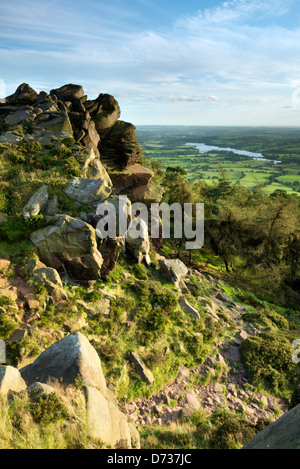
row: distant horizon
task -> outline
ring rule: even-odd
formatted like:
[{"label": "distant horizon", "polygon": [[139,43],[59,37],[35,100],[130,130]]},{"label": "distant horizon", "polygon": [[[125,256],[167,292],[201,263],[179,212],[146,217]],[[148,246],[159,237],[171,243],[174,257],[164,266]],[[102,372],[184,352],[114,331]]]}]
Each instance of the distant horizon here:
[{"label": "distant horizon", "polygon": [[54,0],[50,2],[30,0],[13,0],[0,5],[0,98],[11,95],[20,83],[26,82],[37,91],[48,91],[68,83],[81,84],[90,100],[102,93],[111,94],[119,101],[122,114],[120,119],[139,125],[156,125],[272,127],[298,127],[300,106],[300,69],[299,54],[300,32],[300,2],[296,0],[192,0],[128,0],[125,5],[123,0],[88,0],[83,4],[78,0]]},{"label": "distant horizon", "polygon": [[257,128],[264,129],[273,128],[300,129],[300,125],[296,126],[290,125],[286,126],[282,125],[208,125],[186,124],[133,124],[136,127],[191,127],[212,128]]}]

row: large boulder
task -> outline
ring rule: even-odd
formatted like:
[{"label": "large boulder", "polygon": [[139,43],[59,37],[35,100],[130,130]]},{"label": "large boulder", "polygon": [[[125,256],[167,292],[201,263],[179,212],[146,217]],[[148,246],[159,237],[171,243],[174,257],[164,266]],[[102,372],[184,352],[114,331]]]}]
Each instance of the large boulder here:
[{"label": "large boulder", "polygon": [[118,408],[108,394],[107,398],[103,396],[103,394],[93,387],[86,385],[84,389],[85,393],[88,430],[89,436],[92,440],[99,441],[111,447],[121,446],[128,449],[131,448],[131,432],[126,417]]},{"label": "large boulder", "polygon": [[[86,403],[86,418],[88,435],[91,440],[96,441],[110,447],[120,447],[131,448],[139,438],[136,429],[130,427],[124,414],[120,411],[116,398],[107,387],[98,354],[85,336],[78,332],[68,336],[54,344],[43,352],[32,364],[25,367],[20,370],[24,379],[23,389],[26,389],[25,381],[28,386],[28,392],[33,399],[38,395],[52,394],[55,388],[55,383],[59,380],[60,386],[79,385],[83,386]],[[42,383],[53,383],[53,388]]]},{"label": "large boulder", "polygon": [[30,104],[34,103],[37,99],[38,95],[36,91],[29,86],[28,84],[24,83],[22,84],[21,84],[13,94],[7,97],[6,98],[6,103],[14,105],[26,104]]},{"label": "large boulder", "polygon": [[19,371],[19,370],[11,366],[0,366],[0,395],[5,397],[11,392],[15,392],[17,393],[26,390],[26,384]]},{"label": "large boulder", "polygon": [[78,177],[73,179],[68,182],[64,190],[64,192],[69,198],[78,202],[85,205],[88,204],[92,204],[99,203],[107,198],[111,194],[112,186],[110,179],[104,168],[103,169],[103,176],[97,179],[85,178]]},{"label": "large boulder", "polygon": [[74,84],[68,84],[56,89],[52,89],[50,92],[50,96],[56,96],[59,100],[64,101],[73,101],[76,99],[82,98],[84,95],[84,91],[82,87],[82,86]]},{"label": "large boulder", "polygon": [[276,421],[257,434],[252,440],[243,447],[243,449],[300,449],[300,427],[299,423],[300,419],[300,404],[299,404],[281,417]]},{"label": "large boulder", "polygon": [[[149,254],[150,248],[150,244],[147,225],[145,221],[138,218],[134,218],[131,223],[126,234],[126,240],[125,238],[126,247],[130,253],[134,256],[139,264],[144,260],[148,266],[151,262]],[[136,233],[140,233],[138,237],[136,237]]]},{"label": "large boulder", "polygon": [[159,259],[159,261],[160,267],[163,273],[169,281],[178,287],[179,287],[180,279],[185,277],[188,273],[188,269],[183,262],[178,259],[173,260],[167,259]]},{"label": "large boulder", "polygon": [[43,352],[32,364],[25,367],[20,370],[22,376],[28,386],[37,381],[47,383],[59,381],[63,386],[74,385],[79,381],[84,385],[91,386],[99,390],[103,396],[107,396],[107,391],[106,382],[103,373],[99,356],[86,337],[79,332],[68,335],[68,336],[57,342]]},{"label": "large boulder", "polygon": [[23,211],[23,217],[26,221],[27,220],[33,216],[37,216],[46,204],[48,200],[49,196],[48,189],[47,185],[43,185],[32,195],[30,199],[23,208],[22,213]]},{"label": "large boulder", "polygon": [[100,271],[102,266],[103,260],[101,255],[97,248],[96,235],[95,231],[93,227],[79,219],[64,215],[57,215],[52,217],[53,225],[41,229],[31,233],[30,238],[33,243],[38,249],[39,255],[42,261],[48,266],[58,270],[66,271],[73,280],[81,281],[96,280],[100,278]]}]

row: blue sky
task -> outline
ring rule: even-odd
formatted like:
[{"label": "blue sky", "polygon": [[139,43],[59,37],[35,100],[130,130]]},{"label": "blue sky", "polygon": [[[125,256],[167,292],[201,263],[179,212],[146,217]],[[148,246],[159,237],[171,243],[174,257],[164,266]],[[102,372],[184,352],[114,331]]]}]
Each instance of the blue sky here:
[{"label": "blue sky", "polygon": [[122,112],[122,119],[138,125],[146,124],[199,125],[266,125],[298,126],[300,106],[300,0],[231,0],[227,1],[165,0],[88,0],[84,2],[76,0],[13,0],[5,2],[0,0],[0,98],[12,93],[20,83],[27,82],[38,91],[61,86],[66,83],[82,84],[90,99],[102,92],[112,94],[118,99]]}]

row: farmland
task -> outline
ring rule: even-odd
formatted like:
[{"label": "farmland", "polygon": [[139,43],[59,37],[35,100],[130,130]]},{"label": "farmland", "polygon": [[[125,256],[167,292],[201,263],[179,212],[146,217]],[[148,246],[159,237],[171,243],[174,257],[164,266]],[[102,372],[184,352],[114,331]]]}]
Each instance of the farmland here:
[{"label": "farmland", "polygon": [[[221,168],[225,171],[229,180],[251,189],[261,187],[264,192],[271,193],[278,189],[291,193],[300,193],[300,132],[298,128],[253,128],[231,127],[203,127],[139,126],[136,131],[144,151],[144,156],[161,162],[165,168],[169,166],[179,166],[185,169],[188,180],[194,181],[199,178],[210,184],[219,178]],[[229,148],[262,154],[263,158],[255,159],[249,156],[237,154],[232,151],[225,151]],[[192,145],[202,143],[220,148],[201,153],[195,146],[185,145],[188,143]]]}]

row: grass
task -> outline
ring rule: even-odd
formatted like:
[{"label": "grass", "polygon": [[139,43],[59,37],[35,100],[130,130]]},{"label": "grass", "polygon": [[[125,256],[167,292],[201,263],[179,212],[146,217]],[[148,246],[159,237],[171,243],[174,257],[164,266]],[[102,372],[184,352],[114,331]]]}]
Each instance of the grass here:
[{"label": "grass", "polygon": [[41,396],[38,400],[32,401],[26,392],[12,398],[6,399],[0,396],[0,445],[1,449],[86,449],[91,448],[87,433],[87,426],[85,414],[85,401],[83,392],[74,387],[62,388],[57,384],[55,386],[56,394],[52,396]]}]

